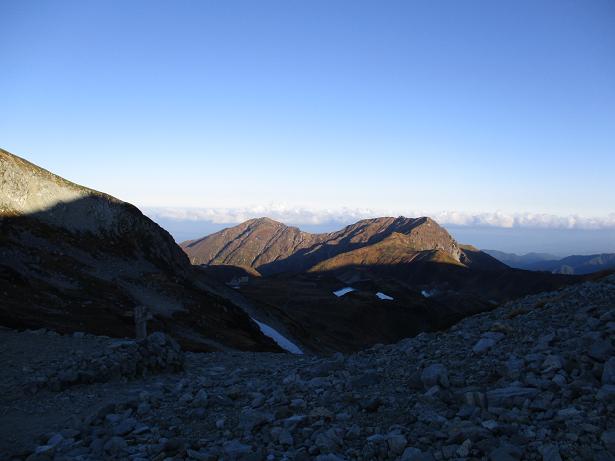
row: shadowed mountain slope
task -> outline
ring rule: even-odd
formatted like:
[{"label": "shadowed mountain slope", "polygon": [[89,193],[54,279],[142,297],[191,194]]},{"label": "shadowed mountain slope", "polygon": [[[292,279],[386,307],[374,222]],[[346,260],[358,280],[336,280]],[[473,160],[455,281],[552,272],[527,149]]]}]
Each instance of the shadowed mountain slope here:
[{"label": "shadowed mountain slope", "polygon": [[194,269],[169,234],[131,205],[108,195],[72,183],[4,150],[0,150],[0,291],[2,298],[0,305],[0,324],[16,328],[49,328],[64,332],[83,331],[112,336],[132,336],[134,332],[133,310],[138,305],[147,305],[152,315],[149,329],[168,331],[186,347],[201,350],[219,350],[229,348],[253,350],[279,350],[272,341],[261,334],[258,328],[240,308],[208,291],[206,281]]}]

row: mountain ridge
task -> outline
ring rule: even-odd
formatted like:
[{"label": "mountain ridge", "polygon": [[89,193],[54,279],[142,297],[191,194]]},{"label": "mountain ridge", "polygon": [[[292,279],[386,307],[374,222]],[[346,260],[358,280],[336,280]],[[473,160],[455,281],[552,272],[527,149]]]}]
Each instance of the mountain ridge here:
[{"label": "mountain ridge", "polygon": [[[268,218],[256,218],[198,239],[183,242],[179,245],[187,254],[192,264],[218,265],[233,265],[241,267],[250,267],[265,275],[272,275],[283,272],[294,273],[310,270],[331,258],[339,258],[342,254],[359,250],[361,255],[370,251],[361,249],[376,245],[390,237],[393,233],[406,236],[395,240],[401,246],[400,253],[410,249],[414,251],[443,250],[455,263],[462,264],[471,261],[470,254],[475,251],[460,246],[447,231],[429,217],[409,218],[401,217],[385,217],[364,219],[333,232],[316,234],[301,231],[296,227],[289,226]],[[489,265],[505,267],[493,259]],[[490,260],[489,255],[483,255],[482,260]],[[369,258],[378,259],[379,255],[373,255]]]}]

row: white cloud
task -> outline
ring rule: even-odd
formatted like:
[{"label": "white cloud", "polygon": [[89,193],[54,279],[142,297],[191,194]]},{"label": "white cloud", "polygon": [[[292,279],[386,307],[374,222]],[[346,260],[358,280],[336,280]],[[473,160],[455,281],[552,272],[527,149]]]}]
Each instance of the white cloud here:
[{"label": "white cloud", "polygon": [[515,213],[493,212],[473,213],[450,211],[430,212],[423,210],[382,210],[342,208],[338,209],[316,209],[301,207],[293,207],[281,204],[273,204],[265,206],[258,206],[238,208],[145,208],[144,212],[151,217],[179,221],[203,221],[219,224],[230,224],[239,223],[252,218],[267,217],[292,225],[319,225],[348,224],[364,218],[383,216],[407,216],[412,217],[429,216],[444,225],[482,227],[559,229],[615,229],[615,213],[600,217],[586,217],[575,215],[563,216],[541,213]]}]

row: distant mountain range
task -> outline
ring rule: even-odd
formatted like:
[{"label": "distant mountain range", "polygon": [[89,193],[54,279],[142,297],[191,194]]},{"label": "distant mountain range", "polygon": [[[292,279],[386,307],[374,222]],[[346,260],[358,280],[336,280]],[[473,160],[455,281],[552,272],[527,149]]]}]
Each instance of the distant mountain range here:
[{"label": "distant mountain range", "polygon": [[615,269],[615,253],[608,253],[589,255],[574,255],[563,258],[544,253],[530,253],[523,255],[518,255],[511,253],[507,253],[495,250],[484,250],[484,252],[489,254],[495,258],[511,267],[528,270],[537,271],[546,271],[557,274],[589,274],[604,270]]}]

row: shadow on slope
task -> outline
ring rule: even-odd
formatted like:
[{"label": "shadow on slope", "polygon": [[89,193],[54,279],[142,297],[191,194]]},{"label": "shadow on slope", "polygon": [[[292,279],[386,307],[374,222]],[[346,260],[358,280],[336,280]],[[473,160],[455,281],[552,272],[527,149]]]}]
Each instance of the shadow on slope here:
[{"label": "shadow on slope", "polygon": [[[499,304],[524,295],[553,290],[582,281],[587,278],[510,269],[478,270],[446,263],[416,261],[408,264],[380,265],[347,265],[331,271],[313,272],[290,275],[285,274],[252,279],[238,290],[266,315],[283,324],[285,329],[308,350],[315,352],[356,351],[377,343],[392,343],[425,331],[434,331],[447,328],[469,315],[493,309]],[[350,286],[356,290],[339,297],[335,296],[334,291]],[[380,300],[376,293],[384,293],[394,300]]]},{"label": "shadow on slope", "polygon": [[172,334],[186,348],[196,350],[223,350],[228,348],[279,351],[278,347],[268,338],[262,335],[257,327],[241,309],[224,299],[208,292],[205,281],[191,266],[186,256],[167,232],[141,213],[136,207],[103,194],[93,194],[68,202],[60,202],[48,209],[25,214],[3,209],[0,215],[0,324],[13,328],[48,328],[63,332],[83,331],[117,337],[132,337],[134,333],[133,310],[136,305],[146,305],[153,314],[149,330],[161,330]]},{"label": "shadow on slope", "polygon": [[474,269],[444,262],[424,261],[418,261],[410,264],[361,265],[347,265],[331,271],[322,271],[321,274],[339,276],[343,274],[358,273],[370,274],[371,277],[386,277],[393,278],[415,289],[428,290],[454,291],[459,296],[471,294],[478,296],[486,301],[493,301],[499,303],[522,296],[543,291],[548,291],[583,281],[585,277],[522,270],[509,268],[484,270]]},{"label": "shadow on slope", "polygon": [[410,239],[409,234],[415,229],[432,221],[428,217],[414,218],[389,218],[385,225],[372,234],[368,234],[366,239],[361,237],[367,227],[371,226],[381,218],[360,221],[339,231],[329,234],[331,236],[327,240],[316,243],[309,247],[300,249],[288,257],[258,266],[257,270],[265,276],[283,273],[296,273],[303,272],[322,262],[350,252],[378,244],[389,238],[394,234],[403,235]]}]

